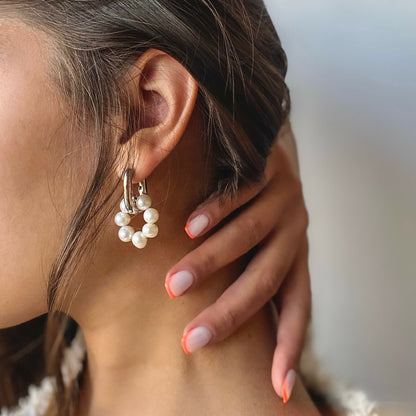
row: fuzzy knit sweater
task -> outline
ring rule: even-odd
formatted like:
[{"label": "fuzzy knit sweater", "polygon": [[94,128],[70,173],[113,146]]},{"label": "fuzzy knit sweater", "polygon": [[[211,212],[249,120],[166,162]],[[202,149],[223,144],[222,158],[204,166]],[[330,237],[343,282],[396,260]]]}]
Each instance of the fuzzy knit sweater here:
[{"label": "fuzzy knit sweater", "polygon": [[[311,337],[309,332],[299,367],[299,373],[308,391],[324,398],[335,414],[351,416],[378,416],[377,409],[377,403],[369,400],[364,392],[346,384],[323,369],[322,365],[314,354],[311,347]],[[44,416],[52,402],[55,383],[55,377],[45,377],[39,385],[29,385],[28,396],[20,398],[17,408],[0,408],[0,416]],[[67,386],[79,375],[83,368],[83,364],[86,351],[84,337],[80,327],[70,345],[66,347],[61,365],[64,382]]]}]

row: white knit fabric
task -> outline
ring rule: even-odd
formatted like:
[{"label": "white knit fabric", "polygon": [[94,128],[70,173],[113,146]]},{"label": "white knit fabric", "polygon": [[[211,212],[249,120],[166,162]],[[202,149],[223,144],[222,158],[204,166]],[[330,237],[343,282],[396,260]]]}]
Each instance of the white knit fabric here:
[{"label": "white knit fabric", "polygon": [[[18,406],[12,409],[2,408],[0,412],[0,416],[43,416],[47,410],[52,400],[56,382],[54,377],[45,377],[39,386],[30,385],[28,389],[28,395],[19,399]],[[85,353],[85,344],[82,332],[79,328],[70,346],[65,349],[61,368],[63,376],[63,380],[66,386],[73,380],[82,369],[82,364]]]},{"label": "white knit fabric", "polygon": [[[314,355],[311,346],[311,339],[308,335],[300,366],[301,377],[307,387],[326,397],[333,409],[349,416],[378,416],[376,410],[377,404],[369,400],[364,392],[350,387],[325,371]],[[30,385],[27,396],[20,399],[18,406],[12,409],[2,408],[0,412],[0,416],[43,416],[52,401],[55,384],[55,377],[45,377],[39,386]],[[66,348],[61,366],[65,385],[69,384],[80,373],[85,353],[85,341],[81,329],[78,330],[71,344]]]}]

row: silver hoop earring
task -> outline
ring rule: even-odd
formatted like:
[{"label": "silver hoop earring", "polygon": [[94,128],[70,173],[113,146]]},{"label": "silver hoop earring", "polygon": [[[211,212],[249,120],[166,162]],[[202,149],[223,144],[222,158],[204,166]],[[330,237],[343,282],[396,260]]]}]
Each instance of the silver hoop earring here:
[{"label": "silver hoop earring", "polygon": [[[159,230],[157,225],[155,224],[159,218],[159,213],[157,209],[151,207],[152,201],[147,192],[147,184],[145,179],[139,183],[138,191],[138,195],[133,195],[132,188],[132,168],[127,168],[123,174],[123,182],[124,196],[120,204],[120,211],[115,216],[114,220],[117,225],[121,227],[117,233],[121,241],[126,242],[130,241],[138,248],[144,248],[147,243],[147,239],[156,237]],[[135,231],[133,227],[128,224],[131,222],[131,215],[135,215],[143,211],[143,216],[145,223],[140,231]]]}]

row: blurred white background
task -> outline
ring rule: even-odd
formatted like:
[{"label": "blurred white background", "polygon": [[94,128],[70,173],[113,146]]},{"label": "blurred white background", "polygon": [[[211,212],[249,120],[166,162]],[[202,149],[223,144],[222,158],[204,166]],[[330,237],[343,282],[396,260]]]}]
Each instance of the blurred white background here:
[{"label": "blurred white background", "polygon": [[330,0],[265,0],[288,56],[289,66],[287,79],[293,98],[292,124],[297,139],[304,190],[310,218],[310,266],[312,279],[315,350],[328,369],[367,392],[371,398],[415,414],[416,374],[416,44],[416,0],[368,0],[352,1]]}]

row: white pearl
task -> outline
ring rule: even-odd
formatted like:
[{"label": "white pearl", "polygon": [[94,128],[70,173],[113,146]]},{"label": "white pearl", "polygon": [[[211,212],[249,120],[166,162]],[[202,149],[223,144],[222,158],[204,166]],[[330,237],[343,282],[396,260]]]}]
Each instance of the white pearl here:
[{"label": "white pearl", "polygon": [[126,242],[130,242],[135,231],[133,227],[129,226],[124,226],[120,228],[118,232],[118,235],[121,241]]},{"label": "white pearl", "polygon": [[132,242],[135,246],[139,248],[143,248],[145,247],[147,243],[147,239],[142,232],[143,231],[138,231],[134,233],[132,237]]},{"label": "white pearl", "polygon": [[143,225],[142,230],[143,234],[148,238],[153,238],[157,236],[158,234],[158,227],[156,224],[152,223],[147,223]]},{"label": "white pearl", "polygon": [[146,210],[147,209],[151,206],[152,202],[151,198],[150,196],[146,194],[141,194],[143,195],[139,195],[136,202],[137,208],[142,211]]},{"label": "white pearl", "polygon": [[125,203],[123,198],[120,203],[120,208],[121,212],[126,213],[128,212],[126,207],[125,204]]},{"label": "white pearl", "polygon": [[131,219],[130,215],[127,213],[119,212],[115,215],[115,219],[114,220],[117,225],[121,227],[121,226],[125,226],[129,224]]},{"label": "white pearl", "polygon": [[159,212],[154,208],[149,208],[147,209],[146,209],[143,215],[145,222],[150,223],[155,223],[159,218]]}]

